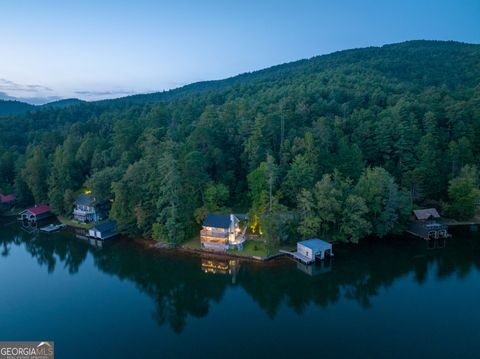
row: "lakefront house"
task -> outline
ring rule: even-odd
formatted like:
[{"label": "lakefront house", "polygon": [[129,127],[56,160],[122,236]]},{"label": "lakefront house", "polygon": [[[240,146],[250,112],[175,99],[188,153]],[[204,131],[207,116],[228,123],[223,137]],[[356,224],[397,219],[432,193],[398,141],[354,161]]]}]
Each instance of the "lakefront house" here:
[{"label": "lakefront house", "polygon": [[108,211],[108,202],[98,202],[93,194],[89,193],[81,193],[78,197],[74,204],[73,219],[81,223],[85,223],[96,222],[104,220]]},{"label": "lakefront house", "polygon": [[242,249],[245,240],[244,236],[241,232],[239,224],[240,222],[236,215],[232,214],[208,214],[204,220],[202,225],[202,229],[200,233],[200,239],[202,248],[223,251],[233,248]]}]

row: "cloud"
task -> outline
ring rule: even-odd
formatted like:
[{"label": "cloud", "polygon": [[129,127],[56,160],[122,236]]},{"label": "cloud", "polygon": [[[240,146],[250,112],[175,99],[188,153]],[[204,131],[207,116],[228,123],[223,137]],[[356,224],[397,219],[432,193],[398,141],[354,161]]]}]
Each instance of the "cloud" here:
[{"label": "cloud", "polygon": [[25,92],[30,93],[45,92],[49,92],[53,91],[52,89],[46,86],[35,84],[21,84],[2,78],[0,78],[0,90],[10,92]]},{"label": "cloud", "polygon": [[103,91],[78,90],[73,92],[78,95],[89,96],[115,96],[130,95],[136,93],[133,91],[126,91],[122,90],[114,91]]},{"label": "cloud", "polygon": [[47,96],[41,97],[43,96],[33,97],[19,97],[8,95],[7,93],[3,92],[0,91],[0,100],[5,100],[16,101],[25,102],[34,105],[40,105],[54,101],[56,101],[62,99],[62,97],[56,96]]},{"label": "cloud", "polygon": [[21,84],[4,78],[0,78],[0,99],[18,101],[29,103],[35,105],[39,105],[54,101],[61,99],[61,97],[54,95],[52,89],[46,86],[38,84]]}]

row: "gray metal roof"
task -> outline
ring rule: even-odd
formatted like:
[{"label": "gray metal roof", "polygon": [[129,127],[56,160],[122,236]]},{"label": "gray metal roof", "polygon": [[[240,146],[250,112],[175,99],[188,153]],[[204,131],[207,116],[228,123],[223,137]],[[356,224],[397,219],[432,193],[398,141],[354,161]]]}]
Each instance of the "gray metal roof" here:
[{"label": "gray metal roof", "polygon": [[115,229],[116,227],[116,222],[112,221],[107,221],[105,222],[97,225],[92,229],[94,229],[100,232],[107,232]]},{"label": "gray metal roof", "polygon": [[226,229],[230,227],[230,215],[226,214],[208,214],[206,218],[205,218],[203,222],[203,226],[210,227],[218,228],[222,228]]},{"label": "gray metal roof", "polygon": [[415,217],[419,220],[426,220],[430,218],[440,218],[440,216],[438,212],[435,208],[429,208],[427,209],[413,210]]},{"label": "gray metal roof", "polygon": [[304,240],[297,243],[301,244],[315,251],[320,250],[327,250],[332,248],[332,244],[317,238],[313,238],[315,239]]},{"label": "gray metal roof", "polygon": [[93,194],[80,194],[75,202],[78,205],[88,206],[92,206],[96,204],[96,202],[95,198]]}]

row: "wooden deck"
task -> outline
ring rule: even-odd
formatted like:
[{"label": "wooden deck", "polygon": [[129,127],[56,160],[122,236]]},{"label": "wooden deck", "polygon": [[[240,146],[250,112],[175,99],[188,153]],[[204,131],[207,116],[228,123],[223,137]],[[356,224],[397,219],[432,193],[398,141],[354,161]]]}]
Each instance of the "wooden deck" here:
[{"label": "wooden deck", "polygon": [[315,259],[311,259],[295,251],[296,252],[292,252],[284,250],[280,250],[281,253],[289,255],[301,262],[305,264],[310,264],[315,262]]},{"label": "wooden deck", "polygon": [[426,240],[447,238],[451,235],[448,234],[448,226],[444,224],[438,223],[432,223],[412,222],[408,228],[404,231],[412,235]]}]

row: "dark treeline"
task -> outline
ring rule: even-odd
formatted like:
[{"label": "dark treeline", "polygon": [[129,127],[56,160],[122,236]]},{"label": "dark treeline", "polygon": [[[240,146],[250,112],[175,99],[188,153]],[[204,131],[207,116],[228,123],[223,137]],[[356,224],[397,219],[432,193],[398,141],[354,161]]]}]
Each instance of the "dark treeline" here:
[{"label": "dark treeline", "polygon": [[480,158],[480,46],[452,42],[414,41],[394,45],[345,51],[278,66],[220,81],[195,84],[173,91],[60,108],[51,108],[19,116],[0,119],[0,190],[16,192],[20,205],[48,202],[57,214],[69,215],[77,192],[86,187],[93,190],[98,199],[113,199],[111,215],[125,232],[177,243],[193,235],[205,213],[230,210],[249,213],[251,231],[262,233],[271,243],[316,236],[339,240],[354,241],[371,234],[381,236],[400,230],[413,206],[433,204],[452,217],[467,218],[473,216],[479,195],[477,166]]}]

